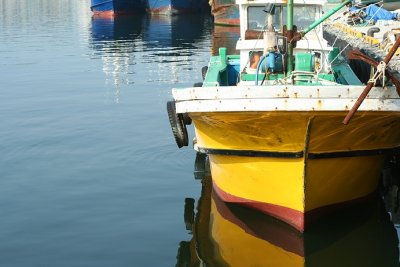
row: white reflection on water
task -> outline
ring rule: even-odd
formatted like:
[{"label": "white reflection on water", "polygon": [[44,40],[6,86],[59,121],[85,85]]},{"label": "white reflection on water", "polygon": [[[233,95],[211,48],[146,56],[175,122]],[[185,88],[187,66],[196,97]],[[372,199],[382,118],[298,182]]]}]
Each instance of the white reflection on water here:
[{"label": "white reflection on water", "polygon": [[105,77],[104,82],[109,91],[106,95],[113,96],[113,102],[119,103],[124,86],[133,88],[147,84],[153,87],[157,85],[175,85],[183,81],[192,83],[193,69],[202,67],[197,65],[196,51],[208,51],[210,44],[210,33],[208,25],[210,21],[199,16],[183,16],[178,17],[160,16],[136,16],[132,17],[124,17],[106,18],[92,17],[91,36],[89,42],[92,49],[91,59],[101,58]]},{"label": "white reflection on water", "polygon": [[[209,59],[210,28],[198,27],[193,31],[191,22],[184,24],[191,32],[176,33],[165,23],[141,17],[118,19],[98,24],[91,16],[89,0],[0,0],[0,195],[0,235],[4,241],[0,245],[0,266],[172,266],[175,261],[175,245],[181,238],[182,233],[178,224],[182,220],[181,199],[183,194],[197,194],[197,185],[192,182],[193,156],[192,149],[178,150],[175,145],[164,105],[170,98],[171,87],[192,84],[191,75],[201,77],[200,69]],[[196,19],[202,26],[207,20]],[[190,70],[187,65],[198,64]]]}]

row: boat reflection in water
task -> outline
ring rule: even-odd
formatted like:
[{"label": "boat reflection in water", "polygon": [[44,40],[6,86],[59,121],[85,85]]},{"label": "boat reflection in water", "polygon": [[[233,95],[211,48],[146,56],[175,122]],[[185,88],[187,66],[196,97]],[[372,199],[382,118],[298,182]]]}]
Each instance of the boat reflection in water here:
[{"label": "boat reflection in water", "polygon": [[239,54],[239,52],[236,48],[236,43],[240,37],[240,28],[238,27],[221,26],[215,25],[214,28],[212,44],[212,55],[218,55],[220,46],[221,47],[223,47],[227,48],[227,53],[230,54]]},{"label": "boat reflection in water", "polygon": [[111,102],[120,103],[121,87],[135,83],[131,74],[135,72],[134,70],[136,58],[135,52],[140,50],[141,37],[145,20],[145,16],[118,16],[106,18],[107,17],[92,16],[91,35],[89,41],[89,45],[92,50],[92,57],[102,59],[102,69],[105,75],[105,86],[111,87],[107,95]]},{"label": "boat reflection in water", "polygon": [[177,259],[177,266],[340,266],[399,266],[398,237],[394,226],[382,203],[378,202],[366,208],[347,211],[314,225],[302,234],[291,227],[273,218],[250,209],[221,201],[216,194],[212,191],[211,180],[209,176],[202,179],[202,193],[197,205],[197,213],[190,214],[190,207],[194,201],[186,200],[185,215],[186,224],[191,227],[193,237],[191,241],[184,241],[180,243]]},{"label": "boat reflection in water", "polygon": [[102,43],[107,41],[130,40],[134,40],[141,37],[140,36],[142,32],[145,19],[145,16],[129,16],[113,17],[109,18],[92,16],[92,20],[91,31],[92,43],[97,44]]},{"label": "boat reflection in water", "polygon": [[[103,63],[103,71],[105,75],[105,84],[113,89],[109,94],[115,102],[119,102],[121,87],[131,86],[136,83],[158,82],[173,83],[186,79],[185,74],[189,78],[192,74],[189,68],[182,69],[182,65],[191,65],[195,59],[192,55],[199,49],[207,47],[203,42],[207,42],[210,34],[210,28],[207,24],[212,24],[211,17],[202,15],[191,14],[178,16],[151,16],[147,15],[137,16],[117,16],[108,18],[93,16],[89,41],[89,45],[92,50],[92,57],[101,59]],[[151,77],[151,80],[138,80],[138,77]]]},{"label": "boat reflection in water", "polygon": [[[204,45],[202,41],[210,35],[209,29],[212,22],[210,16],[192,14],[188,15],[184,14],[180,16],[156,16],[158,15],[127,16],[108,18],[92,16],[91,38],[91,43],[94,49],[104,53],[111,52],[110,49],[103,48],[105,44],[113,47],[112,52],[120,52],[126,45],[129,41],[130,52],[142,52],[143,50],[156,48],[179,49],[197,48]],[[139,42],[144,47],[135,50],[135,42]]]},{"label": "boat reflection in water", "polygon": [[204,46],[203,40],[208,38],[209,34],[210,34],[209,29],[212,22],[210,16],[199,14],[182,14],[178,16],[167,16],[157,15],[147,16],[144,34],[142,35],[146,46],[153,47],[160,47],[176,49],[185,49],[192,48],[196,49]]},{"label": "boat reflection in water", "polygon": [[198,14],[182,14],[178,16],[162,16],[153,15],[147,17],[145,28],[143,35],[143,44],[149,52],[145,57],[145,63],[152,63],[151,68],[153,72],[151,76],[154,79],[149,82],[161,82],[165,81],[168,85],[175,84],[181,81],[193,80],[193,73],[190,71],[196,63],[195,55],[197,50],[204,49],[210,46],[207,40],[210,34],[211,17]]}]

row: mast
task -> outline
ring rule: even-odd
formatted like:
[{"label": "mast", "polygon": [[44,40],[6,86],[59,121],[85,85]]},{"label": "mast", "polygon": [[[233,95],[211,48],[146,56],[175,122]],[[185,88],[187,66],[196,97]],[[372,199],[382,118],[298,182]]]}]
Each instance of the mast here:
[{"label": "mast", "polygon": [[309,26],[307,29],[302,32],[294,32],[293,18],[294,0],[288,0],[287,5],[287,38],[288,42],[287,47],[287,53],[288,57],[287,62],[287,75],[290,75],[294,68],[293,48],[296,41],[300,40],[306,34],[315,28],[334,14],[347,4],[352,2],[352,0],[346,0],[342,2],[342,3],[322,17]]},{"label": "mast", "polygon": [[294,0],[288,0],[287,7],[287,24],[288,38],[287,53],[288,57],[287,66],[287,75],[291,75],[290,74],[293,70],[294,66],[293,51],[293,44],[291,41],[293,37],[293,4]]}]

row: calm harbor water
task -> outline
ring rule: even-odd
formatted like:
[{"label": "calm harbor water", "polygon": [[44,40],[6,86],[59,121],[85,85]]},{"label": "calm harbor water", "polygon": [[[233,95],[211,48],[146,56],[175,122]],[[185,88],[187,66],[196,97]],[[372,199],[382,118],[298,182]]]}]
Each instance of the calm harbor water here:
[{"label": "calm harbor water", "polygon": [[[195,153],[190,147],[178,150],[174,142],[165,108],[167,101],[171,99],[171,88],[189,86],[201,80],[201,68],[207,64],[209,57],[221,43],[234,40],[238,33],[233,29],[214,28],[210,17],[197,15],[170,17],[154,17],[144,16],[110,19],[92,18],[89,8],[89,0],[0,0],[0,239],[0,266],[297,266],[304,262],[311,266],[398,266],[399,258],[397,229],[379,204],[365,215],[359,216],[350,224],[330,223],[303,237],[270,219],[248,211],[224,206],[212,197],[207,179],[202,183],[194,178]],[[192,206],[197,220],[193,220]],[[290,265],[286,259],[294,259]]]}]

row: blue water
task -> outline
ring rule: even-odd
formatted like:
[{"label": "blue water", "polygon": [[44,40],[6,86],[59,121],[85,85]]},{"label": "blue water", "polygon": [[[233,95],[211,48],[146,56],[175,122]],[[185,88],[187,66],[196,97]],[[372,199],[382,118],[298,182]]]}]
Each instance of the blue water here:
[{"label": "blue water", "polygon": [[[92,18],[89,8],[90,0],[0,0],[0,254],[0,267],[52,266],[252,266],[260,262],[242,260],[234,264],[220,254],[223,249],[249,249],[249,247],[215,241],[223,231],[212,232],[221,218],[239,221],[245,240],[254,240],[276,245],[275,252],[291,246],[307,252],[302,255],[310,266],[398,266],[399,258],[397,229],[380,205],[374,206],[369,213],[344,217],[346,222],[331,220],[302,237],[273,220],[248,211],[232,209],[230,217],[209,208],[211,200],[209,182],[194,180],[195,153],[190,146],[179,150],[173,138],[166,111],[166,102],[172,99],[171,88],[191,86],[201,80],[201,68],[206,65],[211,54],[216,54],[219,46],[227,46],[230,53],[237,53],[234,43],[238,35],[238,29],[213,27],[211,17],[196,15],[168,17],[141,16],[110,19]],[[276,255],[266,255],[262,265],[270,266]],[[285,237],[293,240],[292,244],[280,246]],[[185,200],[194,206],[183,211]],[[276,233],[273,240],[269,240],[269,232]],[[354,220],[349,225],[347,221],[351,216]],[[188,134],[193,137],[191,127]],[[259,252],[255,246],[251,251]]]},{"label": "blue water", "polygon": [[[0,266],[175,266],[178,242],[189,238],[189,232],[185,230],[183,219],[183,205],[185,197],[197,197],[200,193],[200,186],[193,178],[194,153],[191,148],[177,149],[170,128],[166,111],[166,102],[171,99],[171,87],[190,86],[201,79],[201,67],[207,64],[210,55],[211,35],[211,20],[200,16],[161,18],[138,17],[114,20],[92,19],[89,0],[0,0],[0,240]],[[181,20],[188,21],[184,26]]]}]

